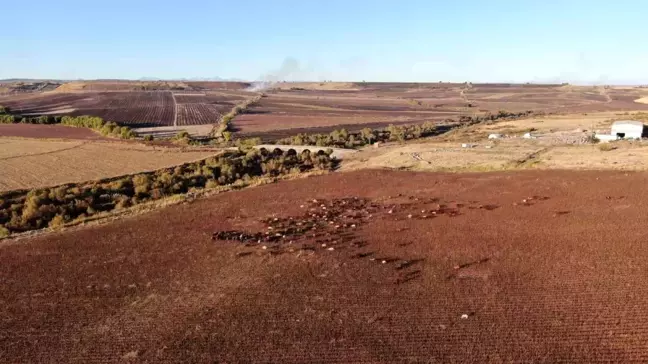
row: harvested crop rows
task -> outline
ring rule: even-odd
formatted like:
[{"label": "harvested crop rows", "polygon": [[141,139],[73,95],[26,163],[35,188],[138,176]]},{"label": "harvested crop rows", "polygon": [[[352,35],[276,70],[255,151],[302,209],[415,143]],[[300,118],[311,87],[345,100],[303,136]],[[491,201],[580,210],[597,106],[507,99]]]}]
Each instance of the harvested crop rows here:
[{"label": "harvested crop rows", "polygon": [[221,105],[229,105],[230,107],[241,101],[245,100],[247,98],[243,96],[234,95],[214,94],[199,94],[175,93],[176,101],[179,103],[199,103]]},{"label": "harvested crop rows", "polygon": [[179,126],[186,125],[192,125],[217,124],[222,114],[228,110],[223,111],[222,108],[217,105],[192,103],[184,104],[177,104],[178,112],[177,122]]},{"label": "harvested crop rows", "polygon": [[17,362],[118,362],[126,359],[143,362],[402,362],[555,362],[588,363],[648,361],[645,304],[648,292],[643,283],[648,260],[642,218],[648,214],[646,173],[546,171],[457,175],[365,170],[290,181],[227,193],[113,223],[6,243],[0,246],[0,300],[0,332],[4,332],[2,360]]},{"label": "harvested crop rows", "polygon": [[245,99],[245,97],[236,95],[214,94],[196,94],[178,93],[174,95],[177,103],[178,111],[177,122],[179,126],[186,125],[196,125],[213,124],[218,123],[222,115],[227,113],[239,102]]},{"label": "harvested crop rows", "polygon": [[212,124],[218,121],[221,115],[230,111],[232,107],[246,98],[243,94],[230,92],[224,93],[182,92],[175,95],[170,91],[132,91],[128,92],[107,92],[57,93],[0,98],[0,105],[9,107],[17,113],[32,115],[46,114],[67,115],[77,116],[82,115],[88,115],[101,117],[106,120],[133,127],[144,127],[169,126],[173,125],[175,112],[174,97],[178,107],[178,114],[177,121],[178,125],[197,125]]},{"label": "harvested crop rows", "polygon": [[58,109],[70,109],[82,104],[92,98],[92,95],[76,94],[29,94],[0,98],[0,105],[8,107],[18,114],[35,114],[44,113],[48,114]]},{"label": "harvested crop rows", "polygon": [[120,124],[134,127],[157,126],[173,125],[174,105],[171,92],[123,92],[121,93],[103,93],[97,94],[94,102],[82,106],[75,111],[72,115],[87,115],[98,116],[110,121],[114,121]]}]

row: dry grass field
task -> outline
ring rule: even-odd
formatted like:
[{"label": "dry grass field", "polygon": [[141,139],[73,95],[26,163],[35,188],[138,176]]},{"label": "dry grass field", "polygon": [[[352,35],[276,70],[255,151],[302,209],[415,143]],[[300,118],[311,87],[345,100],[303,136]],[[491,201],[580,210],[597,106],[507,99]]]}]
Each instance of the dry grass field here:
[{"label": "dry grass field", "polygon": [[[342,169],[347,170],[370,168],[382,168],[424,171],[486,171],[526,169],[644,170],[648,170],[648,143],[641,141],[621,141],[612,143],[606,148],[590,143],[581,143],[595,130],[604,131],[609,128],[613,119],[633,118],[634,113],[602,112],[596,113],[542,116],[512,121],[505,121],[454,130],[446,135],[421,141],[415,141],[402,144],[392,143],[377,148],[368,147],[346,159]],[[506,135],[503,139],[489,140],[487,135],[496,133]],[[524,139],[521,135],[533,129],[534,139]],[[463,148],[462,144],[470,144],[471,148]]]},{"label": "dry grass field", "polygon": [[635,102],[644,104],[648,104],[648,97],[645,97],[635,100]]},{"label": "dry grass field", "polygon": [[519,167],[515,161],[523,160],[529,155],[541,149],[536,143],[527,143],[505,142],[496,147],[486,149],[484,145],[473,148],[462,148],[461,143],[451,142],[439,142],[430,141],[424,142],[408,143],[404,145],[387,145],[378,149],[368,148],[351,156],[344,161],[342,168],[346,170],[351,170],[369,168],[380,168],[437,171],[482,171],[510,169]]},{"label": "dry grass field", "polygon": [[154,147],[129,143],[90,141],[41,140],[37,139],[0,138],[0,190],[8,190],[50,186],[66,183],[85,181],[157,169],[204,158],[215,153],[212,151],[184,151],[179,149]]}]

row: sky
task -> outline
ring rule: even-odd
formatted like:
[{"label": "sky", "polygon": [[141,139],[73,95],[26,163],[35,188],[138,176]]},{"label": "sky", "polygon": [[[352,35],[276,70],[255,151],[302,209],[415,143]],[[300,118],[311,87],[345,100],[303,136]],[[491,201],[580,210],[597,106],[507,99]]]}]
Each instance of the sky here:
[{"label": "sky", "polygon": [[648,11],[648,1],[642,0],[400,0],[200,0],[115,0],[109,1],[32,0],[28,1],[8,1],[2,4],[3,18],[18,20],[0,31],[0,78],[95,79],[109,78],[138,79],[146,77],[167,79],[212,78],[255,80],[319,81],[496,82],[569,82],[577,84],[648,84],[648,33],[643,25]]}]

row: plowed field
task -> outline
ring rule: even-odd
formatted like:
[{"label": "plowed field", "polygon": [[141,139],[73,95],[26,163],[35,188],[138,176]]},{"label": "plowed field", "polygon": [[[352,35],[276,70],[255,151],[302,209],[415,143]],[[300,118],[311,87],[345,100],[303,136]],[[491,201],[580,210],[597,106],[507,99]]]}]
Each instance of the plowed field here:
[{"label": "plowed field", "polygon": [[80,182],[116,176],[161,168],[201,159],[214,154],[214,151],[185,151],[175,148],[159,148],[132,143],[79,140],[51,140],[0,138],[0,191],[51,186],[65,183]]},{"label": "plowed field", "polygon": [[78,139],[98,140],[107,139],[100,134],[88,128],[82,128],[59,125],[22,124],[0,124],[0,136],[5,137],[45,138]]},{"label": "plowed field", "polygon": [[276,362],[289,363],[338,362],[442,362],[560,362],[579,363],[648,362],[648,315],[644,312],[648,296],[645,280],[648,264],[644,215],[648,216],[648,173],[530,171],[526,172],[479,174],[438,174],[365,170],[290,181],[232,192],[113,223],[3,243],[0,248],[0,362]]},{"label": "plowed field", "polygon": [[234,126],[239,133],[251,136],[259,136],[269,139],[279,136],[293,135],[300,132],[326,132],[343,127],[353,131],[368,127],[384,127],[390,124],[409,124],[436,121],[487,112],[496,113],[501,110],[512,112],[532,111],[550,113],[574,113],[646,109],[639,103],[634,102],[643,91],[638,88],[579,87],[566,85],[465,84],[451,84],[364,83],[347,85],[345,89],[311,89],[308,84],[297,87],[266,91],[268,96],[234,120]]}]

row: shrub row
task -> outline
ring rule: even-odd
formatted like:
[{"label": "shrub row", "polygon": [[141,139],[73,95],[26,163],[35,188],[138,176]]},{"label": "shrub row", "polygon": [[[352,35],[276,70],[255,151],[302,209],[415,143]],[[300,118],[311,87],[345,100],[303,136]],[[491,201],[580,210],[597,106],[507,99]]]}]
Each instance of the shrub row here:
[{"label": "shrub row", "polygon": [[219,139],[221,141],[229,142],[232,138],[231,127],[231,123],[234,118],[238,115],[245,112],[248,108],[259,102],[261,98],[266,96],[262,94],[251,99],[246,100],[239,104],[233,107],[231,111],[221,117],[218,124],[212,131],[212,137]]},{"label": "shrub row", "polygon": [[7,114],[0,114],[0,124],[9,124],[13,123],[30,124],[56,124],[61,122],[62,116],[49,116],[27,117],[23,117],[19,115]]},{"label": "shrub row", "polygon": [[300,134],[290,137],[284,138],[274,141],[275,144],[292,145],[309,145],[322,147],[326,146],[344,148],[356,148],[372,144],[377,142],[398,141],[402,141],[432,136],[439,134],[445,131],[450,127],[459,126],[467,126],[485,122],[490,122],[503,119],[512,119],[526,117],[532,114],[532,110],[518,113],[512,113],[504,111],[494,114],[488,114],[481,116],[461,116],[458,121],[453,119],[448,119],[446,125],[438,125],[429,121],[422,124],[402,126],[389,125],[387,128],[377,129],[366,128],[356,132],[349,132],[345,129],[335,130],[327,134]]},{"label": "shrub row", "polygon": [[117,137],[125,139],[130,139],[135,137],[135,133],[127,126],[120,126],[113,122],[105,122],[101,117],[83,116],[74,117],[68,116],[64,116],[61,120],[61,124],[68,126],[89,128],[99,132],[103,135]]},{"label": "shrub row", "polygon": [[314,170],[331,170],[337,161],[325,152],[312,153],[307,150],[298,154],[295,150],[282,151],[278,149],[272,151],[251,149],[252,150],[230,152],[195,162],[150,172],[79,184],[68,184],[50,188],[5,192],[0,195],[0,236],[49,227],[55,228],[67,223],[89,217],[101,212],[111,211],[193,190],[245,182],[255,177],[264,176],[277,176]]}]

